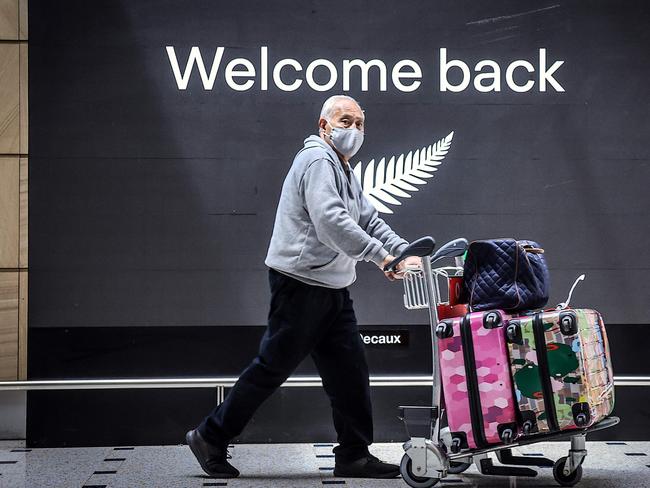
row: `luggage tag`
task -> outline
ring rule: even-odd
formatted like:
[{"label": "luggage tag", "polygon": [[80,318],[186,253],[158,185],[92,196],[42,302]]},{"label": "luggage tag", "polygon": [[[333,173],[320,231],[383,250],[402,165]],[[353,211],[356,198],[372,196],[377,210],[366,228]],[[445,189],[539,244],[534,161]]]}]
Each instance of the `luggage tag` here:
[{"label": "luggage tag", "polygon": [[568,296],[566,301],[559,304],[557,306],[555,310],[562,310],[568,308],[572,295],[573,292],[576,287],[581,280],[582,282],[585,278],[585,274],[582,274],[575,280],[571,288]]}]

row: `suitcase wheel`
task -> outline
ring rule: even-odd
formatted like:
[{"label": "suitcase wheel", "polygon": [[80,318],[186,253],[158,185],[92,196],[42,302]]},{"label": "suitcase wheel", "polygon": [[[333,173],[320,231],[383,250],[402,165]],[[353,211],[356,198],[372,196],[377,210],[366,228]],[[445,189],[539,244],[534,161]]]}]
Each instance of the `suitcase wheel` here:
[{"label": "suitcase wheel", "polygon": [[528,435],[532,432],[533,428],[534,425],[532,421],[528,420],[524,422],[522,426],[522,430],[524,435]]},{"label": "suitcase wheel", "polygon": [[583,427],[588,425],[591,419],[589,404],[585,402],[580,403],[574,403],[572,406],[572,411],[574,422],[577,427]]},{"label": "suitcase wheel", "polygon": [[581,427],[587,424],[588,420],[586,415],[581,413],[582,414],[578,414],[575,419],[575,424],[579,427]]},{"label": "suitcase wheel", "polygon": [[454,437],[452,440],[451,448],[451,452],[455,454],[456,453],[460,452],[462,440],[458,437]]},{"label": "suitcase wheel", "polygon": [[501,323],[501,315],[496,312],[489,312],[484,315],[483,320],[483,325],[485,329],[490,329],[498,327]]},{"label": "suitcase wheel", "polygon": [[508,342],[513,343],[521,343],[521,336],[520,325],[519,321],[510,321],[508,326],[506,329],[506,335]]},{"label": "suitcase wheel", "polygon": [[560,314],[559,321],[560,319],[560,331],[565,335],[575,335],[578,331],[577,320],[575,315],[571,312],[565,312]]},{"label": "suitcase wheel", "polygon": [[524,435],[529,435],[537,431],[537,419],[535,414],[531,411],[527,410],[528,411],[521,411],[522,431]]},{"label": "suitcase wheel", "polygon": [[435,331],[436,336],[440,339],[445,339],[453,336],[453,328],[451,324],[443,321],[438,324]]},{"label": "suitcase wheel", "polygon": [[512,430],[513,429],[504,429],[501,434],[500,436],[503,443],[508,444],[512,443],[514,438],[514,434]]}]

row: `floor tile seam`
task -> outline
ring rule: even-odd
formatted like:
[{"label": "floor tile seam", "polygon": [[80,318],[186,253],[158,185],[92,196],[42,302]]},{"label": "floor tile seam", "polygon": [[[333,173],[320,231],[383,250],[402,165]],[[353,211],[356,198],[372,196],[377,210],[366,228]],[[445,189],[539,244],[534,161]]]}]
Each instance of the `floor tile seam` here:
[{"label": "floor tile seam", "polygon": [[333,461],[331,462],[327,461],[334,458],[323,458],[318,456],[325,455],[333,455],[332,450],[335,444],[325,443],[312,443],[312,451],[316,464],[316,468],[318,472],[321,483],[326,479],[331,479],[333,476],[333,470],[323,469],[321,468],[332,468]]},{"label": "floor tile seam", "polygon": [[[126,462],[126,457],[121,455],[119,456],[125,459],[118,463],[112,461],[110,465],[106,465],[106,459],[110,459],[112,453],[115,453],[115,447],[111,447],[105,449],[102,454],[102,459],[101,463],[107,467],[114,468],[115,473],[117,476],[120,467]],[[82,486],[91,485],[93,484],[89,482],[93,476],[104,476],[107,474],[97,474],[96,471],[108,471],[108,469],[97,468],[95,467],[92,472],[89,476],[85,481]],[[120,453],[127,452],[119,450]]]}]

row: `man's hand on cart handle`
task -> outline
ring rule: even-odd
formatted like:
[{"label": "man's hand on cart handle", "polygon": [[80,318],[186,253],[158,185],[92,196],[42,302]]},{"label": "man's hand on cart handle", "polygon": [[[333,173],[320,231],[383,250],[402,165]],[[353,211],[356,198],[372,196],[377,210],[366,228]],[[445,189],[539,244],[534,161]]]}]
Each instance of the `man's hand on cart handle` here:
[{"label": "man's hand on cart handle", "polygon": [[387,255],[384,259],[380,266],[380,269],[384,270],[384,274],[390,281],[394,281],[396,279],[403,279],[403,274],[406,269],[420,268],[422,265],[422,261],[420,257],[414,256],[410,256],[406,258],[395,266],[395,269],[391,271],[385,271],[386,266],[396,259],[393,255]]},{"label": "man's hand on cart handle", "polygon": [[382,263],[381,268],[384,272],[389,280],[402,279],[401,274],[409,267],[415,265],[423,266],[420,257],[428,256],[432,255],[435,248],[435,240],[429,236],[424,236],[410,243],[402,252],[398,258],[391,255],[386,256]]}]

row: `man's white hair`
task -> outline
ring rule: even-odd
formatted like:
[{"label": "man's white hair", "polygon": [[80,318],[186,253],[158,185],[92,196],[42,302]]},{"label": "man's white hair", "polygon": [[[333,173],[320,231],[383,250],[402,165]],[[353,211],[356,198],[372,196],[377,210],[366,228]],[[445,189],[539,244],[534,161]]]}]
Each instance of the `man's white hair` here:
[{"label": "man's white hair", "polygon": [[324,103],[321,110],[320,117],[329,120],[333,113],[336,106],[339,101],[343,100],[347,100],[355,103],[360,106],[358,102],[353,98],[349,96],[345,95],[335,95],[328,98]]}]

